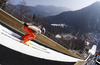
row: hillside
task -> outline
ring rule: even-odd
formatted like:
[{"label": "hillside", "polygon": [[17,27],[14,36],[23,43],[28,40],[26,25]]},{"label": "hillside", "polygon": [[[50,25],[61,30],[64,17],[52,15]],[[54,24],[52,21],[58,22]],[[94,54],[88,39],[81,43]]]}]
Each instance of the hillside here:
[{"label": "hillside", "polygon": [[[63,7],[49,6],[40,5],[34,6],[27,6],[25,5],[23,6],[24,10],[30,11],[29,12],[25,14],[33,15],[34,14],[44,16],[44,17],[49,16],[57,15],[58,14],[65,11],[69,11],[71,9]],[[11,7],[15,8],[16,10],[20,12],[20,9],[22,5],[12,5],[9,7],[7,7],[7,11],[8,9],[11,10],[12,10]]]},{"label": "hillside", "polygon": [[74,11],[62,12],[64,13],[59,14],[54,16],[46,17],[46,22],[50,24],[63,24],[63,23],[71,27],[76,31],[79,31],[80,29],[80,32],[88,32],[95,31],[96,30],[100,32],[100,28],[99,30],[100,26],[99,27],[100,23],[100,8],[99,10],[100,6],[100,2],[96,2],[91,5],[80,10]]}]

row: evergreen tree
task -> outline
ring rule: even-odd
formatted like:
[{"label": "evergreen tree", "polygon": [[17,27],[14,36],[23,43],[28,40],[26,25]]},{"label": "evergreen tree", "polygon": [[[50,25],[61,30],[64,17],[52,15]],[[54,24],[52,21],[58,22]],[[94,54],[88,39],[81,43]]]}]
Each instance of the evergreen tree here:
[{"label": "evergreen tree", "polygon": [[35,18],[37,18],[35,14],[33,14],[32,20],[33,22],[31,23],[36,23],[37,25],[37,19]]},{"label": "evergreen tree", "polygon": [[36,18],[36,15],[34,13],[33,16],[33,22]]}]

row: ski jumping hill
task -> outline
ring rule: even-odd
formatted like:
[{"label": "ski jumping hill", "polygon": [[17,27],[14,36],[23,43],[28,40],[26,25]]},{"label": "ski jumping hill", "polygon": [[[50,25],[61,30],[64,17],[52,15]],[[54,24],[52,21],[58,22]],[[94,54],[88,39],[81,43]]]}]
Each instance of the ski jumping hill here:
[{"label": "ski jumping hill", "polygon": [[15,33],[10,30],[9,30],[1,25],[0,26],[0,44],[5,46],[16,51],[29,55],[35,57],[42,58],[50,60],[58,61],[67,62],[76,62],[81,59],[74,58],[70,56],[60,53],[50,49],[36,43],[37,42],[30,41],[26,43],[30,45],[28,46],[20,42],[20,39],[17,39],[21,37],[19,35]]},{"label": "ski jumping hill", "polygon": [[[35,40],[49,47],[51,47],[49,48],[47,48],[38,44],[38,43],[31,41],[28,42],[29,46],[23,44],[19,42],[21,40],[17,39],[21,36],[18,34],[17,34],[11,30],[8,29],[0,24],[0,44],[12,49],[28,55],[40,58],[51,60],[57,61],[68,62],[76,62],[80,60],[81,58],[82,60],[82,58],[74,54],[65,48],[55,42],[47,37],[41,34],[38,34]],[[3,23],[11,28],[13,28],[20,32],[25,33],[24,29],[23,31],[23,26],[20,21],[11,15],[1,9],[0,10],[0,19],[2,22]],[[49,49],[51,48],[53,48],[55,50]],[[60,52],[57,52],[58,51]]]},{"label": "ski jumping hill", "polygon": [[[5,23],[17,30],[23,33],[25,33],[24,28],[23,30],[23,26],[20,20],[17,19],[11,15],[1,9],[0,10],[0,20]],[[75,57],[78,58],[82,59],[82,58],[76,55],[69,51],[65,48],[60,45],[52,40],[41,34],[38,34],[35,40],[36,40],[54,49],[64,53]]]}]

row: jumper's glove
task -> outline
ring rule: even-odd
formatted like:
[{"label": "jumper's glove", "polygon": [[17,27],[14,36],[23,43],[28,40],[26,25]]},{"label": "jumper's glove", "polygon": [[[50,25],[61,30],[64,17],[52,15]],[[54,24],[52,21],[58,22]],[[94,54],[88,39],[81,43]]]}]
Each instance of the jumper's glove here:
[{"label": "jumper's glove", "polygon": [[41,35],[41,30],[36,30],[38,31],[33,31],[33,32],[38,34],[39,32]]},{"label": "jumper's glove", "polygon": [[24,22],[24,26],[28,27],[29,26],[25,23]]},{"label": "jumper's glove", "polygon": [[41,30],[38,30],[37,33],[41,33]]}]

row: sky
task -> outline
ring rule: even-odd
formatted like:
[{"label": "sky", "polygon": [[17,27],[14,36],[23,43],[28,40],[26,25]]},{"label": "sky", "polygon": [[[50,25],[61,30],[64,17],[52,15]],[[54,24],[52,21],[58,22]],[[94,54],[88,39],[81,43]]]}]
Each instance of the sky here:
[{"label": "sky", "polygon": [[[26,5],[30,6],[43,5],[47,5],[45,6],[51,5],[59,7],[66,7],[72,10],[77,10],[85,7],[88,6],[97,1],[100,1],[100,0],[24,0],[26,3]],[[14,5],[18,4],[23,1],[23,0],[10,0]]]}]

